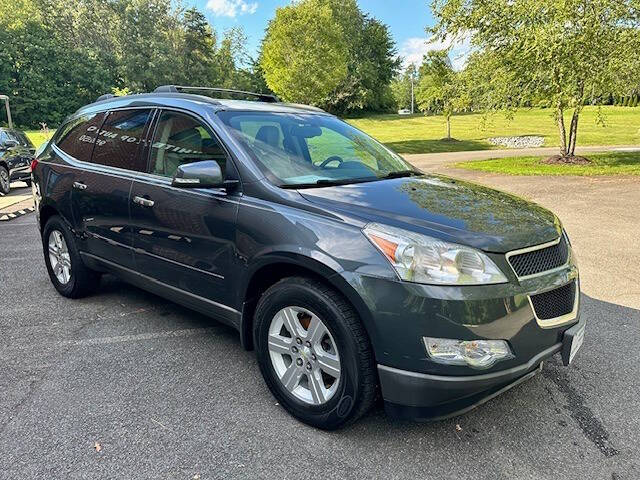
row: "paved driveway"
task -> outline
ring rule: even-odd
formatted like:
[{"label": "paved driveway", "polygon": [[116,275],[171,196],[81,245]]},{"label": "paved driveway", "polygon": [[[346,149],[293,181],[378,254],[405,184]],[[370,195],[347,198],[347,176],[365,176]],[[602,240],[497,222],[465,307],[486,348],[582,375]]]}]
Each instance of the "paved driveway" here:
[{"label": "paved driveway", "polygon": [[[104,279],[99,294],[74,302],[56,294],[46,276],[33,214],[0,225],[0,478],[58,479],[81,478],[209,479],[218,478],[317,478],[632,479],[640,478],[640,357],[636,347],[640,342],[640,311],[621,304],[639,305],[633,293],[615,301],[611,282],[624,273],[631,279],[638,260],[633,236],[605,233],[620,219],[633,220],[629,203],[614,201],[620,187],[601,182],[587,190],[584,183],[536,184],[515,177],[503,180],[487,177],[479,179],[538,199],[562,215],[578,251],[586,287],[581,312],[590,320],[584,346],[571,368],[563,368],[555,358],[545,364],[543,373],[462,417],[431,424],[391,423],[379,406],[358,424],[337,433],[320,432],[295,421],[282,410],[263,384],[253,354],[242,350],[235,332],[211,320],[111,278]],[[626,188],[626,202],[633,198],[630,184]],[[605,187],[605,195],[589,195]]]}]

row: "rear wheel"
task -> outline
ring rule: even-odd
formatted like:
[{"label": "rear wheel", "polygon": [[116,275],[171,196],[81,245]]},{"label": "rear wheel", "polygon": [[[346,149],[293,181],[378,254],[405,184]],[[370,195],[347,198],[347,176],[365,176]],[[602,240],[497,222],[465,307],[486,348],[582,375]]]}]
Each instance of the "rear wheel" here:
[{"label": "rear wheel", "polygon": [[58,292],[65,297],[74,298],[82,297],[95,289],[99,282],[100,274],[86,267],[79,255],[71,231],[60,216],[53,216],[47,222],[44,228],[42,237],[45,262],[51,281]]},{"label": "rear wheel", "polygon": [[256,310],[254,335],[260,368],[267,384],[274,395],[289,413],[307,424],[329,430],[339,428],[356,420],[369,410],[375,400],[377,385],[377,379],[372,351],[368,337],[355,311],[338,292],[318,281],[301,277],[290,277],[279,282],[267,290],[260,300]]},{"label": "rear wheel", "polygon": [[7,168],[3,166],[0,166],[0,193],[7,195],[10,191],[10,181],[9,172]]}]

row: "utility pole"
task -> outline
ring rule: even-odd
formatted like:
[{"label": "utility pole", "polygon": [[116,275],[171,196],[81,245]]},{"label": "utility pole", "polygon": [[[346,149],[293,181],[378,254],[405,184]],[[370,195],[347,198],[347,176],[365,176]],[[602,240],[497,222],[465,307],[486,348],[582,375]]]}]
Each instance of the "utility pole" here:
[{"label": "utility pole", "polygon": [[410,75],[411,79],[411,114],[414,114],[414,78],[413,73],[412,71]]},{"label": "utility pole", "polygon": [[9,104],[9,97],[5,95],[0,95],[0,100],[4,100],[7,114],[8,124],[9,128],[12,129],[13,127],[12,119]]}]

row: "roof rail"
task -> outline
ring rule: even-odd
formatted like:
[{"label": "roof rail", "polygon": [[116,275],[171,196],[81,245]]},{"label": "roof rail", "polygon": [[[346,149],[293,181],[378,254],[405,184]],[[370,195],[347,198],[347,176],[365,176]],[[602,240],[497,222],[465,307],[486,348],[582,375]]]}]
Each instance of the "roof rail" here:
[{"label": "roof rail", "polygon": [[171,85],[158,86],[154,91],[154,93],[177,93],[190,90],[195,91],[201,91],[225,93],[233,95],[244,96],[252,96],[257,98],[261,101],[271,103],[277,103],[281,100],[275,95],[252,92],[239,90],[210,87],[187,86]]},{"label": "roof rail", "polygon": [[108,94],[110,93],[106,94],[105,94],[98,97],[96,101],[97,102],[113,98],[116,96],[113,94]]}]

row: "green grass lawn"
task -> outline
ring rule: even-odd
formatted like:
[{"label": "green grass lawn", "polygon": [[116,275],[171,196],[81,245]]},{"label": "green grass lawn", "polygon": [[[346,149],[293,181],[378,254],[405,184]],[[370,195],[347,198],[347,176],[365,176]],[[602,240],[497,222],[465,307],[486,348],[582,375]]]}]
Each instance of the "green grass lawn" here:
[{"label": "green grass lawn", "polygon": [[[445,136],[445,119],[441,116],[401,116],[393,114],[385,115],[373,115],[362,118],[348,119],[350,123],[374,137],[399,153],[432,153],[453,151],[484,150],[495,148],[487,142],[487,138],[499,136],[539,135],[545,137],[545,146],[559,146],[557,130],[552,109],[520,109],[510,121],[501,113],[491,115],[483,125],[482,114],[455,115],[452,119],[452,134],[459,142],[449,142],[440,140]],[[601,109],[605,119],[605,126],[596,123],[597,107],[585,107],[580,118],[578,137],[578,145],[629,145],[640,144],[640,107],[618,107],[608,106]],[[571,118],[567,115],[567,127]]]},{"label": "green grass lawn", "polygon": [[52,136],[55,130],[50,130],[48,137],[40,130],[28,130],[24,132],[37,149],[42,143]]},{"label": "green grass lawn", "polygon": [[546,157],[535,156],[504,158],[456,163],[455,168],[512,175],[569,175],[586,176],[609,175],[640,175],[640,152],[608,152],[604,153],[591,154],[587,156],[593,163],[588,165],[551,165],[540,162]]}]

